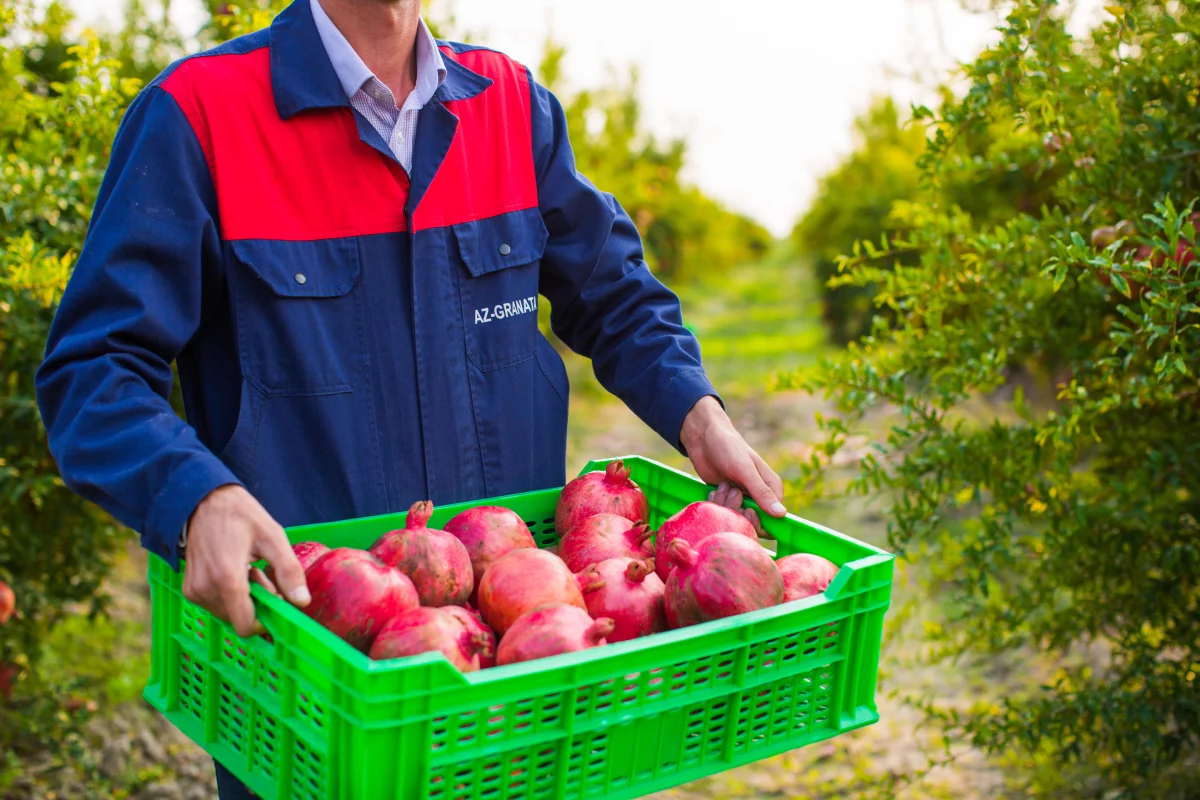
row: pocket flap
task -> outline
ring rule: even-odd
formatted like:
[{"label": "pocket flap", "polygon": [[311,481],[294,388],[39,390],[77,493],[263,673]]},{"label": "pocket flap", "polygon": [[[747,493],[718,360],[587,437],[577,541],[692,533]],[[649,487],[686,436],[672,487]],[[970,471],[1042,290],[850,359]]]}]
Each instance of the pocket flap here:
[{"label": "pocket flap", "polygon": [[357,282],[361,270],[357,242],[353,239],[327,239],[308,241],[261,240],[236,240],[231,243],[235,256],[243,263],[277,295],[282,297],[311,298],[339,297],[347,294]]},{"label": "pocket flap", "polygon": [[506,268],[527,264],[540,260],[544,252],[548,234],[538,208],[534,208],[453,226],[462,260],[473,277],[477,277]]}]

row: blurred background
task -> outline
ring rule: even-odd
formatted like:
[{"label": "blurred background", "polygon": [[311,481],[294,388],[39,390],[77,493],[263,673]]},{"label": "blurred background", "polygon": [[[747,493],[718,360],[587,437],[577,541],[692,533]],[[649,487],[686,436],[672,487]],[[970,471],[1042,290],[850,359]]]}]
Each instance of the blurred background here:
[{"label": "blurred background", "polygon": [[[434,0],[425,16],[441,37],[487,44],[525,62],[564,101],[580,170],[620,200],[643,232],[649,264],[677,293],[738,429],[787,480],[790,510],[901,555],[883,651],[879,725],[664,793],[659,797],[1200,798],[1200,607],[1200,540],[1196,524],[1197,372],[1193,198],[1200,192],[1198,2],[907,0],[574,3],[563,0]],[[141,86],[177,57],[266,24],[285,2],[196,0],[0,0],[0,378],[0,577],[17,591],[17,615],[0,630],[0,798],[128,797],[191,800],[214,796],[210,760],[139,700],[150,667],[146,561],[134,535],[66,491],[47,452],[31,389],[49,321],[80,245],[121,113]],[[594,381],[587,361],[562,349],[572,380],[569,473],[592,458],[636,452],[686,469],[687,463]],[[1125,220],[1121,238],[1092,235]]]}]

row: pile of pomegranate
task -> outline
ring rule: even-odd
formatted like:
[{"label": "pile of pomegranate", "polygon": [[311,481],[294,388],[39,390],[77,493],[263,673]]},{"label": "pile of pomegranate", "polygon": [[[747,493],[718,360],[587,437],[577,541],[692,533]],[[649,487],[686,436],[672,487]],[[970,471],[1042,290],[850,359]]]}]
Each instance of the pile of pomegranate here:
[{"label": "pile of pomegranate", "polygon": [[527,526],[515,512],[499,506],[480,506],[459,512],[441,530],[428,527],[434,505],[424,500],[411,506],[404,528],[383,534],[368,550],[329,548],[314,541],[293,546],[305,569],[313,600],[304,613],[373,659],[390,659],[439,652],[462,673],[582,650],[727,617],[819,594],[828,587],[839,567],[813,554],[798,554],[775,560],[760,546],[754,527],[743,514],[712,502],[693,502],[666,520],[655,534],[649,527],[649,501],[621,461],[614,461],[604,471],[581,475],[562,489],[555,513],[556,529],[562,534],[557,553],[539,549]]}]

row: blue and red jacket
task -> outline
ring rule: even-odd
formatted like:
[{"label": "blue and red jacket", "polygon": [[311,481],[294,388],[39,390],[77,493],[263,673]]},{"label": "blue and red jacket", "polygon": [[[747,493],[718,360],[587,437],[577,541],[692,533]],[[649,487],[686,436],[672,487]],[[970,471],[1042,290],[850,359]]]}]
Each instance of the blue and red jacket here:
[{"label": "blue and red jacket", "polygon": [[[419,117],[411,174],[406,174],[372,126],[351,108],[320,41],[307,0],[299,0],[278,16],[271,27],[173,64],[135,99],[121,125],[82,252],[55,318],[36,388],[52,451],[68,485],[139,532],[146,547],[176,565],[180,531],[200,499],[219,485],[242,483],[283,526],[401,511],[420,498],[444,504],[563,484],[569,385],[562,360],[538,330],[538,298],[549,300],[553,330],[570,348],[592,359],[598,379],[676,447],[683,417],[699,398],[715,393],[702,368],[698,343],[683,326],[678,299],[647,270],[638,233],[625,211],[576,172],[562,108],[524,67],[496,51],[440,42],[449,75]],[[173,360],[178,364],[187,422],[169,406]]]}]

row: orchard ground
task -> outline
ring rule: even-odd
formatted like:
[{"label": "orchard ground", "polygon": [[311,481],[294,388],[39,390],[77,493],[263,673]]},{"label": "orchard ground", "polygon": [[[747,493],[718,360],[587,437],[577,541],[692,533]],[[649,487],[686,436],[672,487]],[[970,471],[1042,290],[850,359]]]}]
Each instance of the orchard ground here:
[{"label": "orchard ground", "polygon": [[[111,618],[92,622],[79,615],[55,631],[45,665],[64,684],[74,677],[102,680],[101,695],[63,696],[63,713],[92,715],[84,735],[21,765],[0,763],[0,798],[54,798],[127,797],[166,800],[197,800],[215,795],[209,758],[139,699],[149,668],[149,597],[145,579],[146,556],[131,539],[107,588],[114,597]],[[1031,655],[1016,662],[963,663],[932,666],[924,631],[938,619],[937,592],[921,584],[919,568],[899,563],[885,643],[879,703],[882,722],[869,728],[653,796],[661,800],[752,797],[854,798],[890,775],[910,773],[943,754],[940,734],[921,729],[922,713],[905,702],[905,698],[927,698],[963,708],[1018,691],[1052,668]],[[682,292],[686,319],[700,334],[707,364],[736,424],[763,456],[789,476],[788,465],[809,457],[806,443],[816,440],[814,413],[826,407],[820,399],[797,393],[766,392],[770,375],[817,359],[825,346],[813,283],[805,263],[781,251],[759,264],[742,267],[720,286],[693,285]],[[687,462],[596,384],[584,359],[567,356],[573,387],[568,469],[574,475],[589,458],[637,453],[686,469]],[[899,792],[910,798],[982,798],[995,796],[1007,782],[1009,765],[962,747],[953,762]],[[882,505],[855,501],[790,510],[870,543],[887,545]],[[843,454],[848,472],[860,447]]]}]

